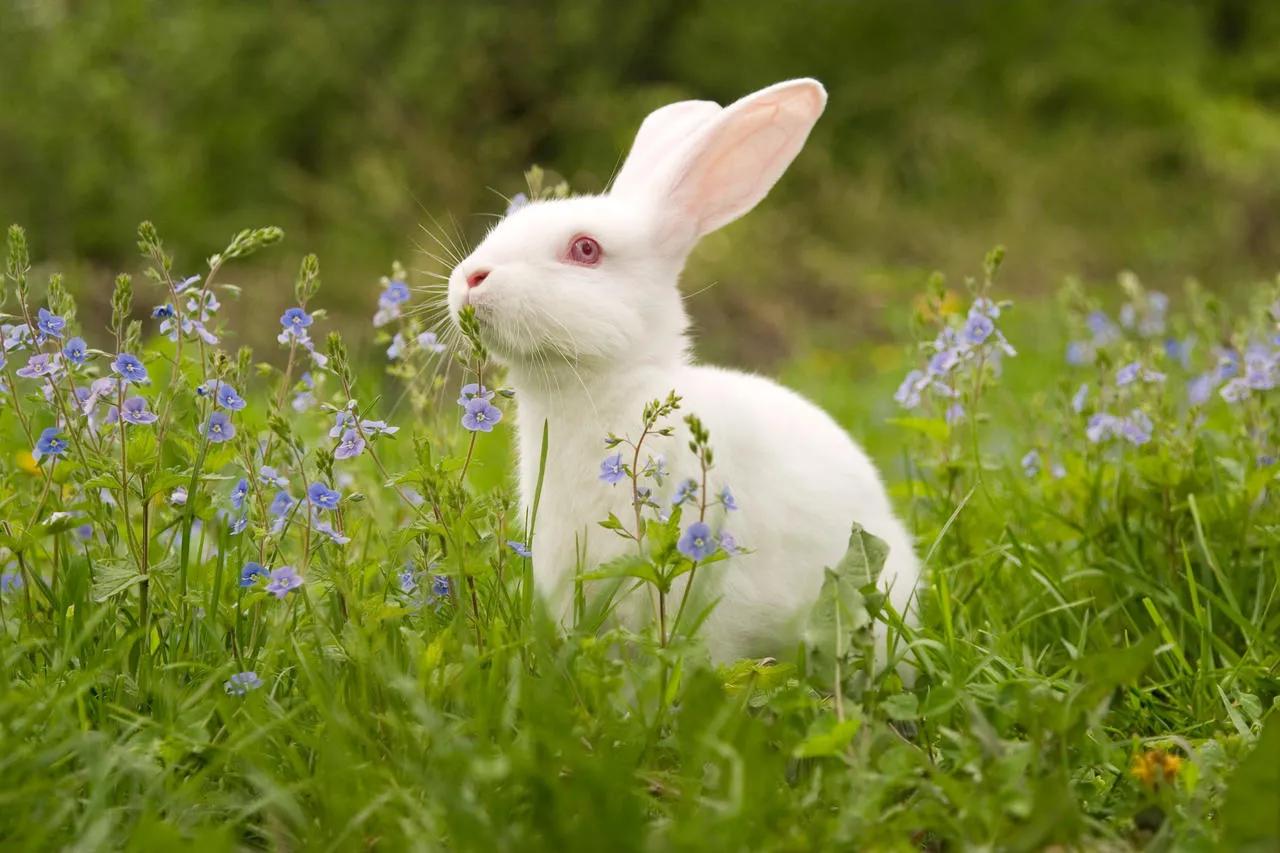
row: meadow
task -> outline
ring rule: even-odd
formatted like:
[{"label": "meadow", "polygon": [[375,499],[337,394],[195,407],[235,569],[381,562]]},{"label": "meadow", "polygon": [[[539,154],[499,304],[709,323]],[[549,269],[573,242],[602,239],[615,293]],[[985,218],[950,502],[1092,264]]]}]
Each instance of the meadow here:
[{"label": "meadow", "polygon": [[[851,523],[850,552],[830,573],[793,656],[710,667],[692,620],[627,632],[590,604],[592,586],[614,576],[661,591],[698,559],[729,572],[749,529],[692,552],[678,506],[643,506],[650,554],[618,566],[580,566],[582,604],[566,629],[550,623],[532,592],[528,554],[539,547],[512,491],[509,394],[466,321],[460,335],[426,326],[432,292],[399,264],[367,278],[375,358],[355,358],[327,315],[321,263],[271,227],[245,229],[203,263],[144,224],[137,231],[138,259],[114,281],[109,323],[82,323],[66,282],[34,253],[39,238],[14,225],[7,234],[0,425],[0,838],[7,849],[477,849],[1276,850],[1279,843],[1280,502],[1277,497],[1280,282],[1260,282],[1235,305],[1195,285],[1167,296],[1126,275],[1113,285],[1066,284],[1057,300],[1023,308],[1002,294],[998,248],[961,281],[923,276],[892,367],[873,382],[849,382],[841,364],[811,365],[789,378],[842,417],[880,458],[928,567],[916,625],[891,611],[874,587],[884,547]],[[236,265],[270,252],[295,259],[291,307],[268,321],[274,352],[235,349],[221,306],[237,299]],[[625,440],[693,413],[662,399],[637,417]],[[878,621],[897,667],[875,667],[871,626]],[[659,470],[619,470],[619,488],[641,489]]]}]

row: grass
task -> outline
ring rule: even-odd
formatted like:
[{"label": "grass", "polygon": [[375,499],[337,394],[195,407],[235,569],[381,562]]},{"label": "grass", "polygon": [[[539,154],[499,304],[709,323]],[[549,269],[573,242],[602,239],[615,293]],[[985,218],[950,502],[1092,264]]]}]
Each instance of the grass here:
[{"label": "grass", "polygon": [[[466,433],[453,402],[459,378],[426,349],[412,348],[387,381],[352,363],[339,337],[322,344],[318,263],[304,259],[294,294],[315,320],[306,339],[286,338],[276,368],[186,336],[174,344],[133,323],[133,282],[118,279],[109,332],[80,328],[62,280],[51,280],[43,303],[102,352],[45,398],[39,380],[16,375],[33,345],[6,352],[0,503],[0,839],[15,849],[760,849],[1276,849],[1280,559],[1275,392],[1258,389],[1229,404],[1222,363],[1276,332],[1267,287],[1254,305],[1232,312],[1195,289],[1178,298],[1158,334],[1088,319],[1097,306],[1077,288],[1056,304],[1004,307],[996,323],[1021,352],[994,365],[995,337],[973,348],[944,376],[956,399],[929,385],[910,412],[890,402],[898,378],[848,383],[852,358],[796,361],[789,378],[843,417],[881,458],[929,565],[919,627],[906,628],[875,595],[876,543],[862,539],[832,576],[793,658],[709,668],[694,636],[581,624],[566,631],[549,624],[529,590],[529,564],[505,543],[525,540],[511,487],[505,423],[493,434]],[[64,417],[65,455],[38,462],[26,455],[76,383],[106,374],[109,354],[144,351],[156,424],[90,427],[78,413]],[[914,319],[921,363],[965,323],[971,299],[995,296],[997,257],[965,288],[931,282]],[[147,225],[139,231],[151,303],[171,302],[189,320],[175,262]],[[10,231],[6,323],[35,317],[24,234]],[[349,398],[367,419],[387,417],[402,428],[394,437],[360,425],[361,453],[341,460],[328,430]],[[221,380],[245,392],[231,441],[208,441],[211,397],[195,390]],[[869,668],[869,634],[846,626],[880,618],[916,677]],[[306,583],[277,597],[259,580],[239,585],[246,562],[295,567]],[[266,229],[239,234],[198,286],[217,293],[220,265],[265,248],[280,236]],[[1134,411],[1150,418],[1150,438],[1086,437],[1090,417],[1103,412],[1141,426]],[[313,511],[302,492],[318,480],[343,493],[336,511]],[[1157,310],[1152,295],[1130,280],[1121,295],[1142,320]],[[1118,368],[1135,360],[1166,378],[1119,385]],[[1217,377],[1208,400],[1189,403],[1184,382],[1207,372]],[[1087,341],[1090,358],[1069,368],[1058,342]],[[274,515],[270,464],[294,500]],[[254,671],[262,686],[237,691],[232,674]],[[413,340],[420,330],[408,313],[391,325]],[[675,558],[645,564],[655,575],[683,569]],[[230,502],[239,478],[248,481],[243,511]],[[1080,412],[1070,402],[1080,383],[1091,385]],[[306,343],[329,355],[325,369],[312,362]],[[950,423],[943,412],[958,399],[966,411]]]}]

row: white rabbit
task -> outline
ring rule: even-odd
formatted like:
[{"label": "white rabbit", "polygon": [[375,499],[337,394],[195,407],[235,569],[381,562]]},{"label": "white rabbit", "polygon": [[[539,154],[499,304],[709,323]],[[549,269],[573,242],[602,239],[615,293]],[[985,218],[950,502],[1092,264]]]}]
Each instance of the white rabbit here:
[{"label": "white rabbit", "polygon": [[[507,368],[516,394],[521,496],[527,512],[535,494],[544,421],[548,426],[549,448],[536,528],[532,533],[533,568],[538,590],[559,618],[571,619],[574,575],[636,547],[598,524],[611,511],[623,520],[634,519],[629,480],[610,485],[599,478],[608,432],[637,439],[644,404],[673,390],[684,398],[673,438],[646,439],[643,456],[663,454],[672,476],[659,502],[669,503],[674,485],[699,474],[680,415],[695,412],[708,428],[715,457],[707,491],[730,487],[739,508],[731,512],[718,505],[707,520],[750,550],[698,571],[693,589],[700,601],[720,600],[700,630],[714,661],[789,653],[797,647],[798,631],[823,582],[823,568],[835,565],[846,549],[852,523],[857,522],[891,546],[881,582],[898,612],[909,613],[920,571],[910,536],[894,512],[873,462],[829,416],[802,396],[763,377],[693,363],[678,281],[688,255],[700,237],[737,219],[758,204],[796,156],[826,104],[826,92],[818,81],[804,79],[778,83],[725,107],[706,101],[679,102],[656,110],[644,120],[626,162],[607,194],[530,202],[497,223],[476,250],[451,272],[447,303],[455,322],[463,306],[474,305],[484,342]],[[648,593],[637,591],[620,608],[624,618],[653,617]]]}]

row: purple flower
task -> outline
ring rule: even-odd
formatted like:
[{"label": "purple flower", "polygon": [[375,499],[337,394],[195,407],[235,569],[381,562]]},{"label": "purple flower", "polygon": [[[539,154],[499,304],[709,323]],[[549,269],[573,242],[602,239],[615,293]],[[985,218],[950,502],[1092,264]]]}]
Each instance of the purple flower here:
[{"label": "purple flower", "polygon": [[256,583],[258,578],[266,578],[268,574],[267,570],[260,564],[251,560],[245,564],[240,574],[239,586],[246,588],[251,587]]},{"label": "purple flower", "polygon": [[219,443],[231,440],[235,434],[235,429],[228,416],[224,412],[215,411],[201,430],[210,443]]},{"label": "purple flower", "polygon": [[306,329],[313,324],[313,317],[300,307],[291,307],[284,312],[280,319],[281,326],[284,330],[283,334],[300,338],[307,337]]},{"label": "purple flower", "polygon": [[461,421],[464,428],[474,432],[492,432],[494,425],[502,420],[502,412],[483,397],[475,397],[466,403],[464,414]]},{"label": "purple flower", "polygon": [[229,525],[229,533],[232,535],[238,535],[243,532],[247,525],[247,515],[243,513]]},{"label": "purple flower", "polygon": [[317,520],[313,522],[313,529],[317,532],[327,536],[330,540],[339,545],[344,545],[350,542],[350,537],[343,534],[335,529],[329,522],[321,520]]},{"label": "purple flower", "polygon": [[278,518],[282,518],[288,514],[296,502],[287,491],[278,491],[267,511],[272,515]]},{"label": "purple flower", "polygon": [[264,484],[281,488],[287,488],[288,484],[287,478],[279,475],[273,467],[269,466],[263,466],[259,469],[258,478]]},{"label": "purple flower", "polygon": [[42,431],[32,452],[34,459],[39,461],[46,456],[56,458],[65,455],[69,445],[67,441],[61,437],[60,430],[56,427],[49,427]]},{"label": "purple flower", "polygon": [[1071,398],[1071,406],[1073,411],[1077,413],[1081,413],[1086,405],[1090,389],[1088,384],[1082,384]]},{"label": "purple flower", "polygon": [[733,511],[738,509],[738,505],[734,496],[727,485],[722,488],[720,495],[720,501],[727,511]]},{"label": "purple flower", "polygon": [[1149,442],[1152,438],[1154,426],[1150,418],[1143,411],[1135,410],[1122,423],[1120,427],[1120,433],[1127,441],[1136,446],[1141,446]]},{"label": "purple flower", "polygon": [[219,382],[217,386],[215,397],[217,404],[228,410],[235,411],[243,410],[246,406],[246,402],[236,391],[233,387],[224,382]]},{"label": "purple flower", "polygon": [[1250,387],[1245,379],[1237,377],[1232,379],[1225,383],[1219,391],[1220,396],[1226,401],[1233,404],[1240,402],[1246,399],[1250,396]]},{"label": "purple flower", "polygon": [[38,312],[37,328],[41,335],[40,340],[44,341],[45,337],[61,338],[65,329],[66,323],[65,318],[53,314],[45,308],[41,307]]},{"label": "purple flower", "polygon": [[449,595],[451,587],[449,577],[441,575],[437,575],[433,577],[430,591],[432,598],[443,599]]},{"label": "purple flower", "polygon": [[954,369],[961,362],[961,350],[954,347],[948,347],[938,351],[930,360],[928,366],[928,373],[933,376],[942,376]]},{"label": "purple flower", "polygon": [[175,316],[175,310],[172,304],[166,304],[160,306],[156,306],[153,310],[151,315],[153,319],[169,320]]},{"label": "purple flower", "polygon": [[516,540],[508,540],[507,544],[515,554],[523,558],[531,558],[532,554],[531,549],[525,544]]},{"label": "purple flower", "polygon": [[32,342],[32,333],[30,327],[24,323],[19,324],[0,324],[0,332],[3,336],[3,348],[4,352],[22,348]]},{"label": "purple flower", "polygon": [[722,530],[719,535],[719,542],[720,546],[726,553],[731,555],[739,553],[741,549],[733,535],[726,531]]},{"label": "purple flower", "polygon": [[230,501],[233,508],[237,510],[242,509],[249,490],[249,485],[247,479],[241,478],[230,493]]},{"label": "purple flower", "polygon": [[622,456],[620,452],[607,457],[601,462],[598,479],[611,485],[616,484],[626,476],[625,468],[622,462]]},{"label": "purple flower", "polygon": [[954,425],[962,421],[965,417],[966,411],[963,405],[958,402],[953,402],[947,408],[944,414],[944,419],[948,425]]},{"label": "purple flower", "polygon": [[88,354],[86,341],[79,337],[74,337],[67,342],[63,350],[63,354],[69,362],[75,366],[81,366],[86,362]]},{"label": "purple flower", "polygon": [[921,393],[930,383],[930,378],[921,370],[912,370],[904,379],[894,396],[895,401],[905,409],[914,409],[921,403]]},{"label": "purple flower", "polygon": [[282,600],[291,591],[303,586],[303,579],[291,566],[284,566],[271,571],[269,575],[269,581],[266,588],[267,592]]},{"label": "purple flower", "polygon": [[124,400],[119,416],[123,421],[135,425],[148,425],[157,422],[157,415],[148,410],[146,400],[140,396],[136,396]]},{"label": "purple flower", "polygon": [[336,459],[348,459],[359,455],[365,448],[366,442],[355,429],[347,429],[342,435],[339,443],[333,452]]},{"label": "purple flower", "polygon": [[337,508],[341,499],[341,493],[332,489],[320,482],[313,482],[308,489],[308,497],[311,503],[322,510],[333,510]]},{"label": "purple flower", "polygon": [[694,561],[705,559],[714,553],[717,548],[717,543],[711,532],[710,528],[705,522],[696,522],[688,526],[677,544],[677,548],[681,554]]},{"label": "purple flower", "polygon": [[1032,478],[1038,475],[1041,469],[1041,458],[1039,452],[1033,449],[1025,454],[1020,461],[1021,466],[1026,476]]},{"label": "purple flower", "polygon": [[695,497],[698,490],[698,483],[694,479],[690,478],[680,483],[673,496],[672,501],[672,506],[679,506],[687,500],[691,500]]},{"label": "purple flower", "polygon": [[988,317],[993,320],[998,319],[1001,313],[1000,307],[993,301],[986,297],[978,297],[971,306],[969,313],[970,317],[976,314]]},{"label": "purple flower", "polygon": [[1164,373],[1147,368],[1137,362],[1132,362],[1119,368],[1116,375],[1116,386],[1125,386],[1139,380],[1148,383],[1160,383],[1165,381],[1166,377]]},{"label": "purple flower", "polygon": [[16,591],[22,589],[25,585],[22,577],[19,573],[13,572],[4,572],[0,574],[0,593]]},{"label": "purple flower", "polygon": [[245,696],[248,692],[260,688],[263,683],[255,671],[245,671],[232,675],[224,684],[224,690],[228,695]]},{"label": "purple flower", "polygon": [[120,353],[110,364],[112,371],[121,377],[122,381],[129,383],[144,383],[148,381],[147,371],[140,360],[132,354],[126,353]]},{"label": "purple flower", "polygon": [[419,334],[417,338],[417,343],[420,348],[431,353],[441,353],[446,350],[446,346],[438,340],[438,336],[435,332],[427,331]]},{"label": "purple flower", "polygon": [[495,392],[475,383],[470,383],[463,386],[461,390],[461,395],[457,401],[459,405],[465,407],[474,399],[492,400],[495,395]]},{"label": "purple flower", "polygon": [[971,345],[979,345],[985,342],[995,330],[994,322],[986,314],[970,312],[962,333],[963,340]]},{"label": "purple flower", "polygon": [[520,192],[511,198],[505,212],[504,216],[510,216],[522,208],[529,204],[529,198],[525,193]]},{"label": "purple flower", "polygon": [[1201,406],[1208,402],[1212,395],[1216,382],[1214,374],[1210,373],[1205,373],[1189,381],[1187,387],[1188,401],[1194,406]]},{"label": "purple flower", "polygon": [[399,585],[402,592],[407,595],[411,595],[417,590],[418,586],[416,575],[411,565],[406,565],[403,570],[399,573],[398,578]]},{"label": "purple flower", "polygon": [[1090,417],[1086,427],[1086,436],[1091,443],[1100,443],[1116,436],[1119,432],[1122,423],[1120,419],[1111,414],[1099,412]]},{"label": "purple flower", "polygon": [[37,378],[46,376],[52,379],[56,378],[60,370],[60,358],[58,354],[41,354],[31,355],[26,365],[16,371],[16,375],[23,378]]},{"label": "purple flower", "polygon": [[1090,361],[1092,356],[1092,349],[1088,343],[1076,341],[1068,343],[1066,354],[1066,360],[1068,364],[1075,366],[1083,365]]},{"label": "purple flower", "polygon": [[379,420],[362,420],[360,424],[363,431],[372,438],[381,435],[394,435],[399,431],[399,427],[393,426],[389,426],[385,421]]}]

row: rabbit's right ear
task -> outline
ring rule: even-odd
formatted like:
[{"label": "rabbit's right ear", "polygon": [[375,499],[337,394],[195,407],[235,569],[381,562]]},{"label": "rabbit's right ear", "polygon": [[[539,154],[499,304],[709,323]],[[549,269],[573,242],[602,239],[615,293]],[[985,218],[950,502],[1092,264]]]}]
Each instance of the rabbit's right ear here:
[{"label": "rabbit's right ear", "polygon": [[817,80],[801,79],[776,84],[747,96],[713,114],[703,107],[697,114],[691,107],[675,113],[674,118],[689,114],[683,121],[672,121],[660,137],[670,153],[652,170],[646,187],[628,185],[629,190],[642,194],[656,220],[654,224],[657,243],[671,253],[687,252],[699,238],[739,218],[762,200],[800,151],[825,106],[828,95]]},{"label": "rabbit's right ear", "polygon": [[675,158],[700,128],[708,123],[723,110],[715,102],[690,100],[670,104],[652,112],[641,125],[626,160],[610,188],[611,195],[632,196],[644,193],[656,185],[666,182],[675,166]]}]

